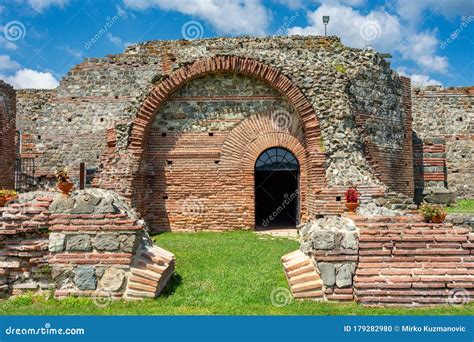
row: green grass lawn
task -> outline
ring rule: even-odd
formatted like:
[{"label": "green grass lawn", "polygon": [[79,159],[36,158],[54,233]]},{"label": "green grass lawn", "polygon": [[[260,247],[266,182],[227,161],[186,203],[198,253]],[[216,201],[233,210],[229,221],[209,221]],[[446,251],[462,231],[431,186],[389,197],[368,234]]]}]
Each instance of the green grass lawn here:
[{"label": "green grass lawn", "polygon": [[474,214],[474,199],[468,199],[464,200],[460,200],[457,202],[455,207],[448,207],[447,210],[448,213],[470,213]]},{"label": "green grass lawn", "polygon": [[280,261],[281,256],[298,248],[298,242],[282,239],[260,238],[252,232],[227,232],[225,233],[167,233],[159,235],[154,238],[158,245],[175,253],[177,260],[176,272],[164,294],[157,299],[138,302],[115,301],[104,306],[97,306],[91,299],[81,298],[70,298],[62,300],[49,299],[36,295],[27,295],[8,300],[0,301],[0,314],[70,315],[79,314],[118,315],[195,314],[219,314],[314,315],[396,315],[400,314],[413,315],[474,315],[474,305],[456,306],[443,306],[420,308],[399,308],[365,307],[355,303],[335,303],[304,301],[294,301],[283,307],[275,307],[270,300],[271,291],[277,288],[288,288]]}]

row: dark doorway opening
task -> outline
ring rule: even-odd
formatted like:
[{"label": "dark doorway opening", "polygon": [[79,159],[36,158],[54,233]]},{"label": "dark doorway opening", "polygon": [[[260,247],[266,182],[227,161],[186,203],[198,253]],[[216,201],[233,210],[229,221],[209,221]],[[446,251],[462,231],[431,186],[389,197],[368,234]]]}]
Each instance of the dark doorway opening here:
[{"label": "dark doorway opening", "polygon": [[255,208],[256,228],[261,229],[288,228],[293,228],[298,224],[299,192],[299,166],[298,162],[292,153],[285,149],[281,148],[270,148],[262,153],[257,160],[255,167]]}]

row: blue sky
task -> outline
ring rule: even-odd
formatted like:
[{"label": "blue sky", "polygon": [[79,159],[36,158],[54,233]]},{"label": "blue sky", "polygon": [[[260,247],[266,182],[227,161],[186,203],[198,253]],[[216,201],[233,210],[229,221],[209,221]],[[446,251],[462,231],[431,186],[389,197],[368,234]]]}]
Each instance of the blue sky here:
[{"label": "blue sky", "polygon": [[378,51],[392,54],[392,67],[400,73],[411,77],[415,85],[441,84],[446,87],[474,85],[474,0],[398,0],[390,1],[344,0],[314,1],[292,0],[125,0],[118,1],[88,0],[0,0],[0,77],[18,88],[53,88],[73,65],[80,63],[85,57],[101,57],[122,52],[127,45],[149,40],[162,39],[175,39],[223,36],[250,35],[254,36],[298,34],[324,35],[321,15],[331,15],[327,34],[340,36],[345,45],[362,48],[368,44]]}]

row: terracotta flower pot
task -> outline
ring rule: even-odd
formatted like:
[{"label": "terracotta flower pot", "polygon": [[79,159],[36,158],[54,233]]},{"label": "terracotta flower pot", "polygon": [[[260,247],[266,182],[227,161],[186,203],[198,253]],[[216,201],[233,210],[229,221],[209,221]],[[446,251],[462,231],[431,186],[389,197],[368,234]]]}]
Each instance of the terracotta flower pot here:
[{"label": "terracotta flower pot", "polygon": [[446,213],[444,213],[439,215],[435,215],[431,218],[431,222],[434,223],[440,223],[444,222],[444,221],[446,217]]},{"label": "terracotta flower pot", "polygon": [[61,190],[64,195],[69,196],[69,194],[71,191],[74,185],[72,182],[61,182],[56,184],[59,190]]},{"label": "terracotta flower pot", "polygon": [[0,207],[4,207],[8,202],[17,198],[17,196],[2,196],[4,197],[0,197]]},{"label": "terracotta flower pot", "polygon": [[348,209],[350,213],[355,213],[355,211],[359,204],[358,202],[346,202],[345,204]]}]

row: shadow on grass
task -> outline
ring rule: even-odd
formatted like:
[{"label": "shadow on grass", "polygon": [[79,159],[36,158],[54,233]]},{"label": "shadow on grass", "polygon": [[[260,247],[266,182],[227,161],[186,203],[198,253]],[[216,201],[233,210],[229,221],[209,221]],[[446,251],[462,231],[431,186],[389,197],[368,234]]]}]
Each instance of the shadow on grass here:
[{"label": "shadow on grass", "polygon": [[180,274],[175,272],[176,273],[173,273],[169,280],[168,284],[166,286],[160,296],[167,297],[173,295],[176,290],[179,286],[181,286],[183,278]]}]

